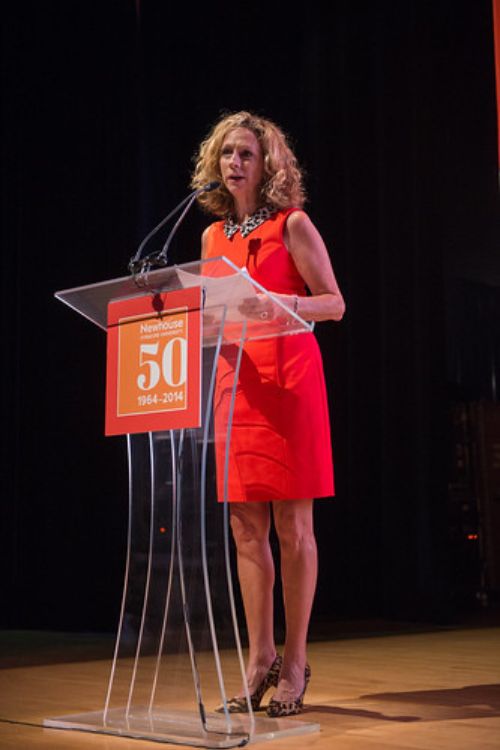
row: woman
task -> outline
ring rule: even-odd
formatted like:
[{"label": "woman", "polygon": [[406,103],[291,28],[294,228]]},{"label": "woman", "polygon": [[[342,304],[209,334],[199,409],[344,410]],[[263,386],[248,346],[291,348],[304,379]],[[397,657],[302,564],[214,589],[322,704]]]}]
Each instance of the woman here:
[{"label": "woman", "polygon": [[[314,335],[308,333],[246,343],[241,365],[230,446],[231,455],[228,497],[232,532],[236,546],[238,572],[249,638],[247,680],[253,709],[258,708],[266,690],[276,687],[267,710],[269,717],[300,713],[311,672],[306,658],[306,641],[317,576],[317,553],[313,527],[313,498],[334,495],[328,412],[321,358]],[[341,320],[345,307],[324,242],[303,208],[304,198],[301,171],[281,129],[268,120],[244,111],[221,118],[200,147],[192,183],[194,189],[216,179],[221,183],[217,190],[199,195],[202,208],[222,218],[203,231],[202,257],[226,256],[247,272],[306,321]],[[269,540],[272,515],[279,542],[286,626],[286,638],[282,657],[276,653],[273,629],[273,602],[274,566]],[[230,356],[220,370],[215,410],[224,408],[224,379],[231,372]],[[248,315],[268,314],[264,295],[244,304]],[[243,692],[227,702],[230,711],[247,711]]]}]

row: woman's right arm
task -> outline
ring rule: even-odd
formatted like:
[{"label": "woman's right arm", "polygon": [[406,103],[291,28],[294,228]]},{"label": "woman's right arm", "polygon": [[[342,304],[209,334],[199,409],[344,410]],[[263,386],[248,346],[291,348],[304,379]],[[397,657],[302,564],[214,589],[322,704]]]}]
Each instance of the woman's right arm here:
[{"label": "woman's right arm", "polygon": [[203,260],[206,256],[207,247],[208,235],[210,229],[210,225],[206,227],[202,234],[201,243],[201,257]]}]

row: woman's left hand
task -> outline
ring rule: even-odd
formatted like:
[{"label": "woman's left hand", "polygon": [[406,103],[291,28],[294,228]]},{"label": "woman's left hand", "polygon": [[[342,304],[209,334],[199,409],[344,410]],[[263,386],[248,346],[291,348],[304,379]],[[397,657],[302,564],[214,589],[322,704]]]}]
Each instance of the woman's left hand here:
[{"label": "woman's left hand", "polygon": [[[244,299],[238,308],[241,313],[247,317],[255,320],[262,319],[260,320],[274,319],[285,313],[280,306],[273,303],[270,297],[259,292],[256,296]],[[288,309],[293,309],[295,299],[294,295],[277,294],[273,293],[273,297],[278,300]]]}]

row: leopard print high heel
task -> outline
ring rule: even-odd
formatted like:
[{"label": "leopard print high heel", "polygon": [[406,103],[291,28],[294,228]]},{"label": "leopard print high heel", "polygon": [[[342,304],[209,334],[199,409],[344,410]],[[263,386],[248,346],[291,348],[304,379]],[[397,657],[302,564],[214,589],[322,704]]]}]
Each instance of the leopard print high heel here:
[{"label": "leopard print high heel", "polygon": [[[254,692],[250,694],[250,700],[253,712],[259,709],[262,699],[267,690],[272,687],[277,687],[282,664],[282,657],[278,654],[262,681]],[[248,713],[248,704],[245,696],[241,697],[234,697],[226,701],[227,709],[229,713]],[[215,710],[220,713],[224,712],[224,705],[220,705]]]},{"label": "leopard print high heel", "polygon": [[303,701],[306,690],[311,677],[311,670],[309,664],[306,664],[304,678],[305,676],[304,687],[297,699],[290,701],[279,701],[272,699],[271,700],[266,711],[268,717],[275,718],[289,716],[301,713],[303,709]]}]

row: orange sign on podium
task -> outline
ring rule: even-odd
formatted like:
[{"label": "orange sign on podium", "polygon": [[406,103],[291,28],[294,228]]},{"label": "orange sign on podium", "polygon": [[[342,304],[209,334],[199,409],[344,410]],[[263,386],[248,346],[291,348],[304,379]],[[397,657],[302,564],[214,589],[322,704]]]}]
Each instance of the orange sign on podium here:
[{"label": "orange sign on podium", "polygon": [[195,427],[201,425],[201,287],[192,287],[163,293],[149,294],[140,297],[108,303],[108,320],[106,408],[105,435],[113,435]]}]

